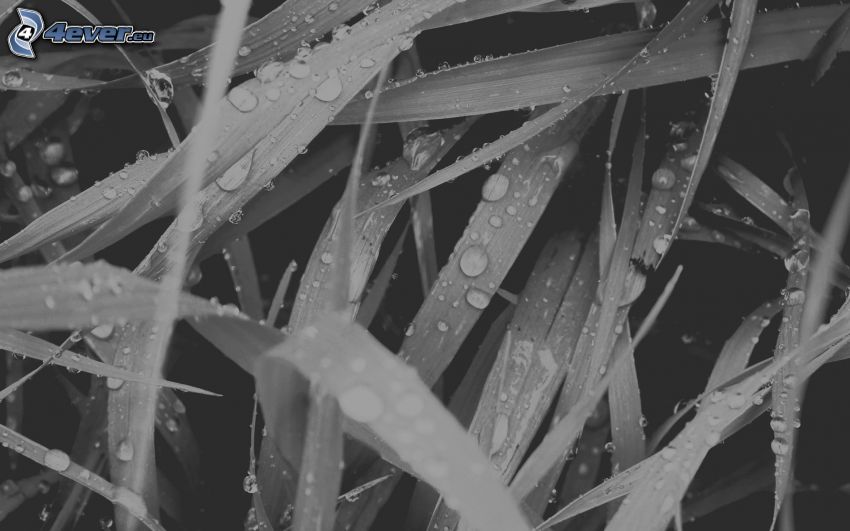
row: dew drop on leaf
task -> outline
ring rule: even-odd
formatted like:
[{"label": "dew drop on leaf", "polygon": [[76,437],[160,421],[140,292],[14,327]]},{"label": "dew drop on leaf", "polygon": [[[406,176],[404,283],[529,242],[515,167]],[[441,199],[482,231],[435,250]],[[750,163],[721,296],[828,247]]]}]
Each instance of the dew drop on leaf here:
[{"label": "dew drop on leaf", "polygon": [[68,469],[71,463],[70,458],[66,452],[56,449],[49,449],[44,456],[44,465],[49,468],[58,472],[63,472]]},{"label": "dew drop on leaf", "polygon": [[338,399],[341,410],[352,419],[358,422],[371,422],[376,420],[380,417],[384,410],[384,405],[382,400],[374,390],[362,385],[358,385],[350,388],[341,393]]},{"label": "dew drop on leaf", "polygon": [[488,256],[484,248],[478,245],[472,245],[465,250],[461,256],[459,262],[461,271],[467,276],[472,277],[476,277],[482,274],[487,268],[489,260]]},{"label": "dew drop on leaf", "polygon": [[509,179],[504,174],[496,173],[490,176],[485,183],[482,189],[482,198],[486,201],[498,201],[506,195],[509,185]]}]

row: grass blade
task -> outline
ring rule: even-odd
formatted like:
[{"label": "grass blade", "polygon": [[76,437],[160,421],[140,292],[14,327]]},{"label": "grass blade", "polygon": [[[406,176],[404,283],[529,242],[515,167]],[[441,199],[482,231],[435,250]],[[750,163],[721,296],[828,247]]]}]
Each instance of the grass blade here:
[{"label": "grass blade", "polygon": [[835,21],[818,41],[810,54],[809,59],[813,67],[812,84],[816,84],[826,73],[835,59],[850,31],[850,9],[846,9]]},{"label": "grass blade", "polygon": [[254,319],[259,320],[263,315],[263,306],[261,293],[252,251],[247,237],[233,239],[223,250],[224,258],[228,266],[242,312]]},{"label": "grass blade", "polygon": [[[343,412],[353,420],[367,424],[446,497],[475,525],[483,529],[516,531],[529,528],[518,508],[476,447],[449,413],[445,410],[413,371],[406,367],[359,327],[338,316],[331,316],[308,328],[274,351],[257,365],[257,374],[262,401],[266,385],[277,385],[266,377],[269,367],[284,360],[296,364],[302,372],[315,375],[317,383],[338,399]],[[362,372],[352,371],[349,364],[353,361],[361,361],[367,365]],[[324,368],[319,361],[324,358],[331,362]],[[274,407],[274,403],[266,403],[267,408]],[[311,355],[298,355],[299,350]]]}]

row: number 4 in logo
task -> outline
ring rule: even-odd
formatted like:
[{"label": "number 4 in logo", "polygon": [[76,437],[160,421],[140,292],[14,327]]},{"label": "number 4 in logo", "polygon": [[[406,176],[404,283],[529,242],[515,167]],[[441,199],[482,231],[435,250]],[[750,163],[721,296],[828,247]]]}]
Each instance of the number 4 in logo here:
[{"label": "number 4 in logo", "polygon": [[19,38],[29,42],[35,33],[35,28],[28,26],[22,26],[20,30],[18,31],[17,36]]},{"label": "number 4 in logo", "polygon": [[39,37],[44,28],[44,22],[42,16],[38,11],[21,8],[17,9],[20,20],[20,24],[15,27],[8,35],[7,41],[10,51],[16,56],[29,59],[35,59],[35,53],[31,44]]}]

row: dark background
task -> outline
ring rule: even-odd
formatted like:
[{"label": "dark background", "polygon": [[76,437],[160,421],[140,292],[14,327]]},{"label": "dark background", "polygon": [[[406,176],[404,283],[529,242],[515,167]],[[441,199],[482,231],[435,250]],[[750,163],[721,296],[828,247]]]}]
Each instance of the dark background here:
[{"label": "dark background", "polygon": [[[683,241],[676,244],[630,316],[638,325],[677,265],[684,265],[684,275],[653,331],[636,354],[648,435],[671,414],[675,403],[698,395],[724,340],[734,331],[743,316],[782,289],[786,272],[781,261],[766,254],[748,254],[721,246]],[[790,163],[776,135],[785,133],[802,165],[814,226],[821,228],[846,169],[850,145],[850,58],[844,53],[816,86],[810,86],[807,70],[799,63],[747,71],[741,75],[716,148],[742,163],[778,190]],[[184,396],[192,428],[200,444],[204,481],[202,530],[239,530],[250,500],[241,485],[247,467],[252,381],[190,330],[181,326],[174,341],[175,361],[170,378],[222,393],[222,398]],[[850,429],[850,406],[846,385],[850,372],[847,362],[829,365],[811,379],[803,410],[798,452],[797,477],[803,488],[795,500],[798,530],[844,530],[850,522]],[[416,40],[425,71],[445,61],[452,65],[473,60],[476,55],[503,55],[601,35],[600,27],[612,31],[634,25],[634,8],[621,4],[584,13],[514,14],[428,32]],[[91,116],[71,141],[83,187],[134,159],[138,149],[159,152],[169,147],[157,115],[141,90],[107,91],[93,97]],[[292,259],[303,265],[344,183],[344,172],[307,198],[250,235],[265,294],[270,297],[286,264]],[[590,227],[598,218],[599,186],[609,120],[603,119],[583,143],[583,181],[575,192],[558,194],[502,287],[513,292],[520,292],[538,251],[549,236],[573,222]],[[26,386],[24,434],[48,446],[70,447],[78,420],[52,373],[48,370]],[[696,491],[753,463],[771,465],[771,432],[764,416],[712,452],[692,486]],[[649,166],[662,155],[669,122],[706,108],[707,79],[648,90]],[[440,260],[445,260],[479,199],[481,185],[488,172],[479,170],[433,191],[436,241]],[[421,301],[413,248],[407,246],[383,310],[371,331],[394,346]],[[768,529],[774,495],[769,489],[686,525],[686,529]],[[217,12],[218,1],[123,1],[123,5],[138,29],[161,29],[192,15]],[[165,219],[143,229],[101,254],[113,264],[134,268],[167,223]],[[223,259],[215,256],[202,264],[203,280],[193,290],[200,295],[235,303],[235,296]],[[525,113],[503,113],[481,120],[448,160],[518,125]],[[31,502],[0,524],[0,529],[25,530],[47,528],[36,516],[51,499],[50,493]],[[757,215],[714,178],[705,178],[698,199],[731,203],[758,220]],[[399,529],[409,481],[382,513],[378,528]],[[487,312],[446,376],[457,379],[493,313]],[[394,125],[380,126],[382,145],[375,158],[386,159],[399,155],[398,131]],[[109,514],[110,505],[95,496],[77,530],[99,529],[98,519]],[[57,2],[35,3],[49,18],[83,22]],[[111,2],[90,0],[84,4],[108,23],[114,20]],[[776,322],[758,346],[756,360],[770,356]],[[666,20],[682,2],[659,2],[658,20]],[[253,16],[263,16],[276,2],[254,2]],[[794,8],[794,2],[759,2],[762,8]],[[113,130],[124,123],[133,123],[137,133],[116,135]],[[23,462],[15,477],[27,476],[38,468]],[[0,455],[0,477],[7,477],[5,457]],[[340,128],[331,128],[322,135],[338,134]],[[628,168],[615,160],[615,172]]]}]

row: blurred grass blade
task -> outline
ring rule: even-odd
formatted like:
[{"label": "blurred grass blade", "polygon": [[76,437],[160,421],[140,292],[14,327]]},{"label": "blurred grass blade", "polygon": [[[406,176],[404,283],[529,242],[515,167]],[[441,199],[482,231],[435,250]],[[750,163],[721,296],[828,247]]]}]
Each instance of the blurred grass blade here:
[{"label": "blurred grass blade", "polygon": [[[85,266],[79,263],[67,265],[15,268],[0,272],[0,327],[33,330],[79,329],[94,326],[123,323],[131,320],[150,319],[156,311],[156,298],[159,291],[159,284],[145,279],[124,270],[99,261]],[[209,315],[232,311],[191,295],[184,294],[179,297],[178,316]]]},{"label": "blurred grass blade", "polygon": [[[338,399],[342,412],[354,421],[366,424],[399,452],[404,459],[457,507],[461,514],[481,529],[516,531],[529,528],[517,506],[472,441],[416,375],[359,327],[340,316],[330,316],[309,327],[273,351],[258,363],[257,374],[261,399],[267,409],[273,409],[275,404],[264,401],[269,387],[278,385],[266,376],[273,365],[283,362],[292,362],[304,373],[315,375],[316,383]],[[351,363],[365,364],[364,371],[352,370]],[[329,363],[320,363],[325,358]]]},{"label": "blurred grass blade", "polygon": [[850,32],[850,8],[847,8],[835,21],[818,41],[812,50],[808,59],[812,65],[812,84],[816,84],[826,73],[836,58],[837,55]]},{"label": "blurred grass blade", "polygon": [[614,446],[613,450],[612,465],[614,472],[627,469],[645,457],[645,436],[642,424],[643,418],[640,393],[635,365],[631,334],[627,321],[623,332],[618,339],[613,356],[626,358],[614,376],[608,392],[609,396],[612,442]]}]

